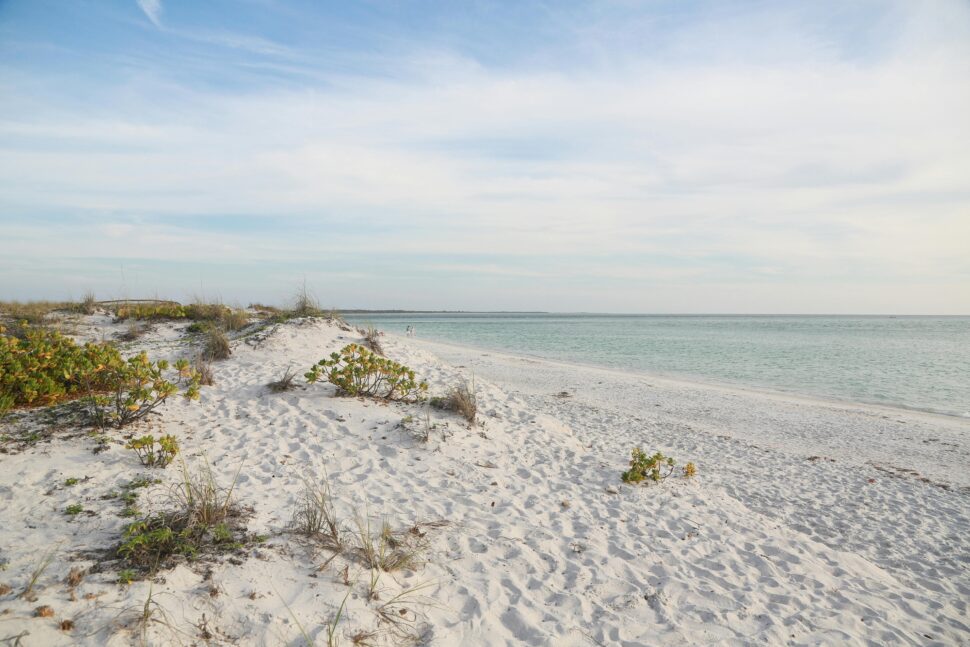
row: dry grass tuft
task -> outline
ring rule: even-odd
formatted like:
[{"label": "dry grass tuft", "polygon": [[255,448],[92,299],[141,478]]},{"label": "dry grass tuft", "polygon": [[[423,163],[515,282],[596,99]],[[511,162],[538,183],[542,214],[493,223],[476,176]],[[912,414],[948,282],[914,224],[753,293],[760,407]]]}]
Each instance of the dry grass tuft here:
[{"label": "dry grass tuft", "polygon": [[140,323],[134,319],[129,319],[127,329],[117,335],[120,340],[130,342],[138,339],[145,335],[149,330],[148,326]]},{"label": "dry grass tuft", "polygon": [[175,517],[181,519],[187,527],[197,526],[212,527],[227,520],[231,516],[237,512],[233,495],[239,469],[228,488],[224,488],[218,485],[207,461],[195,474],[191,474],[183,461],[182,466],[182,480],[172,493],[172,498],[176,506]]},{"label": "dry grass tuft", "polygon": [[423,563],[422,556],[429,546],[422,535],[413,534],[407,531],[401,532],[394,531],[386,520],[381,521],[379,528],[372,527],[370,519],[355,512],[354,518],[356,527],[354,553],[368,568],[391,572],[404,569],[414,570]]},{"label": "dry grass tuft", "polygon": [[214,384],[214,379],[211,361],[207,357],[205,353],[199,353],[196,357],[193,367],[199,377],[199,381],[200,385],[211,386]]},{"label": "dry grass tuft", "polygon": [[295,388],[294,380],[297,374],[289,366],[279,379],[271,382],[266,385],[269,390],[276,393],[279,393],[291,390]]},{"label": "dry grass tuft", "polygon": [[86,572],[83,568],[77,567],[72,567],[65,581],[70,588],[76,588],[82,581]]},{"label": "dry grass tuft", "polygon": [[344,548],[344,533],[343,526],[338,517],[335,508],[331,488],[326,472],[320,485],[304,478],[304,490],[295,513],[291,522],[291,527],[297,532],[307,537],[320,541],[329,548],[339,552]]},{"label": "dry grass tuft", "polygon": [[376,644],[374,641],[378,638],[379,632],[372,630],[365,630],[361,629],[354,632],[350,633],[348,637],[352,644],[358,647],[370,647]]},{"label": "dry grass tuft", "polygon": [[320,316],[323,314],[320,308],[318,300],[308,291],[305,281],[300,289],[297,293],[294,299],[293,307],[286,313],[291,317],[301,317]]},{"label": "dry grass tuft", "polygon": [[48,552],[43,555],[37,565],[32,572],[25,587],[18,596],[26,600],[31,601],[35,600],[36,596],[34,591],[40,578],[50,565],[55,557],[56,550],[59,545],[51,548]]},{"label": "dry grass tuft", "polygon": [[11,301],[13,302],[0,302],[0,318],[6,318],[14,322],[25,321],[32,325],[39,325],[43,324],[47,316],[54,311],[71,309],[75,304],[68,302],[37,301],[23,302]]},{"label": "dry grass tuft", "polygon": [[224,331],[218,328],[212,327],[206,332],[206,341],[204,354],[207,359],[212,360],[223,360],[229,358],[231,354],[231,349],[229,341]]},{"label": "dry grass tuft", "polygon": [[80,302],[76,304],[74,310],[79,313],[87,315],[91,315],[95,313],[97,306],[97,301],[93,292],[87,291]]},{"label": "dry grass tuft", "polygon": [[226,329],[230,331],[236,331],[246,327],[249,323],[249,315],[246,311],[239,309],[229,311],[225,314],[222,320]]},{"label": "dry grass tuft", "polygon": [[358,328],[358,331],[363,337],[364,344],[372,351],[380,355],[384,355],[383,349],[380,340],[381,333],[377,328],[372,325],[368,325],[366,329]]},{"label": "dry grass tuft", "polygon": [[451,387],[444,397],[431,398],[430,403],[437,408],[458,413],[471,424],[474,425],[477,417],[477,397],[475,391],[474,381],[470,387],[468,382],[463,380],[460,384]]}]

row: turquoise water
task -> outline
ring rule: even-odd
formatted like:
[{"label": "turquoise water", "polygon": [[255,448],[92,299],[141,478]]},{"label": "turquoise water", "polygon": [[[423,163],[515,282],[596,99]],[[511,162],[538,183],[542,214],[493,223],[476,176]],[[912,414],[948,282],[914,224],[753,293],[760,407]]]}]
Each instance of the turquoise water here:
[{"label": "turquoise water", "polygon": [[474,314],[366,314],[346,317],[351,323],[371,323],[389,332],[404,333],[408,325],[414,325],[418,337],[553,359],[714,382],[766,388],[823,397],[904,407],[970,417],[970,317],[784,316],[655,316],[621,315]]}]

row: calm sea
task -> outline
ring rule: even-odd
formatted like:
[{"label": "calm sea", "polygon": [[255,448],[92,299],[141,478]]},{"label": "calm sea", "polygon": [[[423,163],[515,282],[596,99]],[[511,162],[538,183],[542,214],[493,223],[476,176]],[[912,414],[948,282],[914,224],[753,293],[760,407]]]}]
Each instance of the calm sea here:
[{"label": "calm sea", "polygon": [[346,317],[355,324],[372,323],[380,329],[403,334],[412,325],[418,337],[534,356],[704,381],[758,387],[845,400],[883,404],[970,417],[970,317],[887,316],[673,316],[550,314],[367,314]]}]

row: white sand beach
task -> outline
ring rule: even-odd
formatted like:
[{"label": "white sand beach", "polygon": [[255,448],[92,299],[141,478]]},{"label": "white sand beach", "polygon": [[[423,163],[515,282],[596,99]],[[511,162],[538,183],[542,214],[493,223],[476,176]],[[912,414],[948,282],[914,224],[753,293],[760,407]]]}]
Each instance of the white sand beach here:
[{"label": "white sand beach", "polygon": [[[429,406],[337,397],[330,383],[304,384],[280,394],[265,387],[290,367],[298,373],[361,335],[321,319],[292,320],[234,341],[232,357],[214,364],[215,380],[195,403],[174,399],[136,430],[111,431],[108,448],[98,453],[88,429],[67,425],[31,444],[10,441],[24,432],[18,415],[0,423],[6,436],[0,468],[0,587],[0,645],[292,645],[313,644],[436,645],[954,645],[970,643],[970,420],[685,382],[384,335],[386,355],[414,369],[434,396],[463,379],[475,381],[479,424]],[[177,461],[165,469],[145,469],[124,445],[125,433],[176,435],[190,469],[206,460],[222,485],[232,483],[249,532],[260,537],[233,551],[194,559],[125,585],[100,554],[118,544],[125,524],[118,499],[103,498],[141,476],[160,480],[137,495],[142,513],[165,509],[182,475]],[[354,511],[421,537],[428,545],[419,566],[376,574],[355,559],[291,532],[290,523],[307,479],[319,483],[327,476],[343,523],[352,528]],[[637,486],[620,482],[632,449],[637,446],[697,464],[697,476]],[[125,349],[173,359],[193,355],[192,340],[180,323],[159,325]],[[78,338],[107,339],[124,327],[106,315],[84,317]],[[50,550],[51,562],[39,575],[31,597],[19,595]],[[78,582],[65,581],[73,567],[88,570]],[[62,513],[72,503],[85,510],[72,518]],[[53,615],[34,615],[44,605]]]}]

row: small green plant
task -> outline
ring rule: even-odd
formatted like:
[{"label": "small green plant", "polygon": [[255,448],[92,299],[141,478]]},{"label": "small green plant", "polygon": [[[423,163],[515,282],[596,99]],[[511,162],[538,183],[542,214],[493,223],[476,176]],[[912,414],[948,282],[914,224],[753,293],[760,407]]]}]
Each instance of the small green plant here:
[{"label": "small green plant", "polygon": [[141,477],[137,477],[124,486],[124,490],[131,490],[149,487],[151,485],[157,484],[161,482],[160,480],[143,476]]},{"label": "small green plant", "polygon": [[133,505],[126,505],[118,514],[119,517],[125,518],[129,518],[136,517],[141,514],[141,510],[137,506],[132,504]]},{"label": "small green plant", "polygon": [[169,517],[158,515],[131,523],[124,530],[122,543],[117,550],[118,554],[126,563],[153,571],[164,559],[174,555],[193,555],[196,551],[191,532],[188,528],[175,526]]},{"label": "small green plant", "polygon": [[136,453],[142,465],[149,467],[165,467],[172,462],[179,451],[179,446],[175,437],[171,435],[162,436],[157,441],[153,435],[146,435],[140,438],[134,438],[125,446]]},{"label": "small green plant", "polygon": [[367,396],[390,400],[411,401],[418,399],[427,391],[427,382],[417,381],[413,370],[394,361],[380,356],[366,348],[357,344],[349,344],[338,353],[332,353],[329,359],[322,359],[304,375],[311,384],[323,377],[337,387],[339,393],[354,396]]},{"label": "small green plant", "polygon": [[685,478],[693,478],[696,474],[696,465],[692,462],[688,462],[683,468],[683,474]]},{"label": "small green plant", "polygon": [[224,523],[219,523],[213,528],[212,532],[213,540],[218,543],[228,543],[233,541],[233,535],[228,526]]},{"label": "small green plant", "polygon": [[65,515],[72,517],[76,516],[84,511],[84,507],[80,504],[71,504],[66,507],[64,511]]},{"label": "small green plant", "polygon": [[132,569],[124,569],[118,572],[118,582],[124,585],[128,585],[138,577],[138,573]]},{"label": "small green plant", "polygon": [[632,457],[630,463],[630,468],[620,476],[623,481],[629,483],[638,483],[648,478],[656,482],[666,479],[673,472],[675,462],[673,458],[665,457],[660,451],[652,455],[648,455],[639,448],[635,448],[632,452]]},{"label": "small green plant", "polygon": [[80,479],[73,477],[65,479],[65,480],[63,484],[65,487],[72,487],[80,482]]}]

